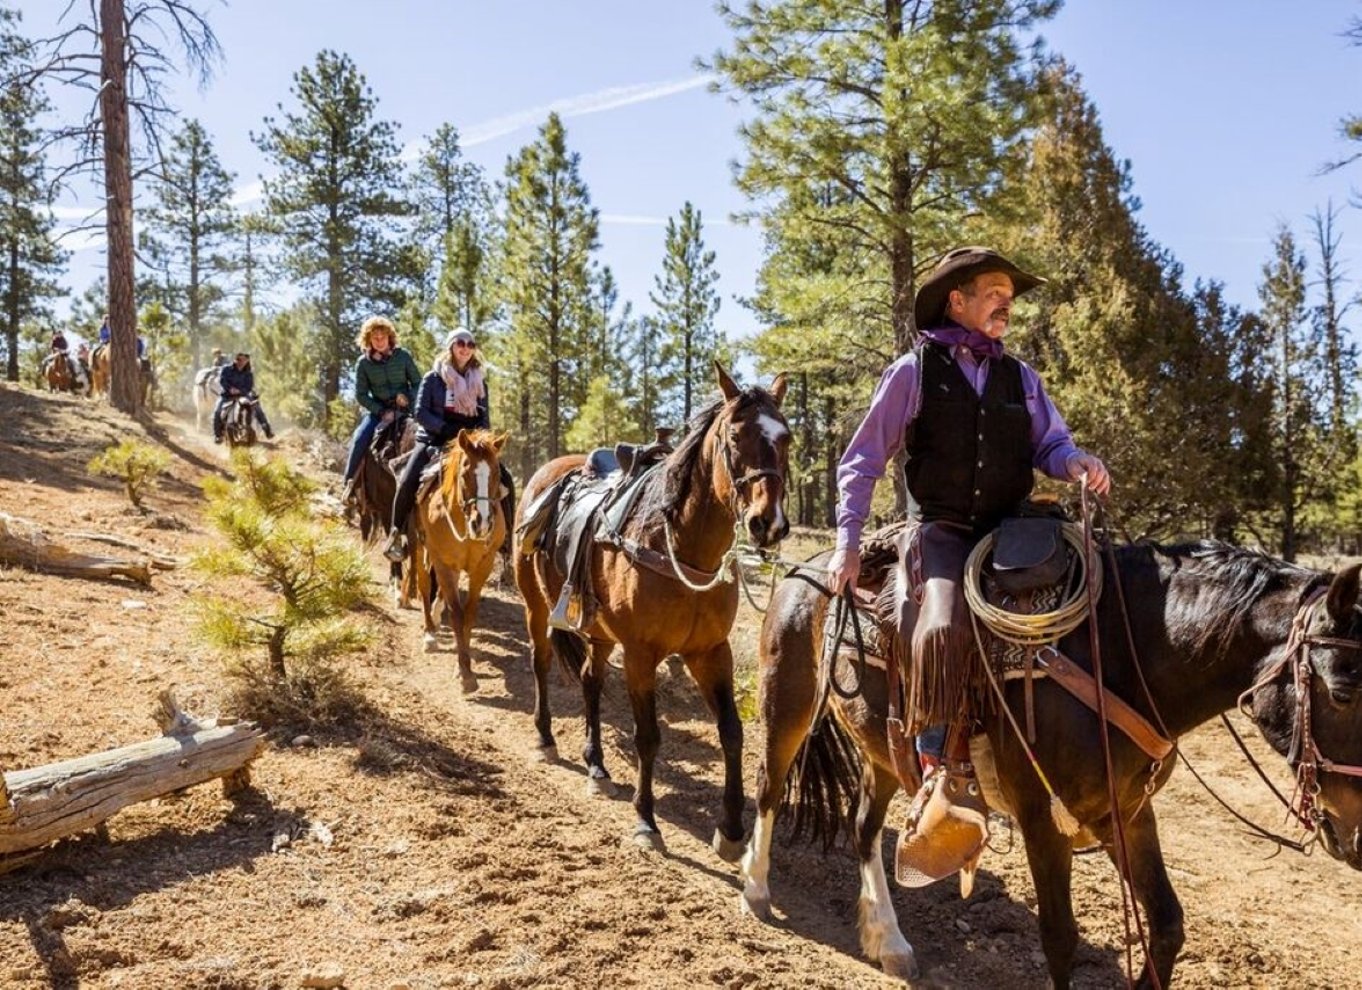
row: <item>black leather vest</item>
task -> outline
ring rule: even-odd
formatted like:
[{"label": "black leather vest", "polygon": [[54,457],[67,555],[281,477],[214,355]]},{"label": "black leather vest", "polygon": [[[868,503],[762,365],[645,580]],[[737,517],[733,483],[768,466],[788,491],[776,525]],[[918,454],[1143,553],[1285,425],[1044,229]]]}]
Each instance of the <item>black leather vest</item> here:
[{"label": "black leather vest", "polygon": [[950,348],[927,340],[918,350],[922,398],[921,409],[906,433],[906,473],[910,518],[926,521],[950,521],[980,533],[991,529],[1003,518],[1013,514],[1033,488],[1030,412],[1026,409],[1020,362],[1007,354],[992,363],[982,397],[978,395],[957,364]]}]

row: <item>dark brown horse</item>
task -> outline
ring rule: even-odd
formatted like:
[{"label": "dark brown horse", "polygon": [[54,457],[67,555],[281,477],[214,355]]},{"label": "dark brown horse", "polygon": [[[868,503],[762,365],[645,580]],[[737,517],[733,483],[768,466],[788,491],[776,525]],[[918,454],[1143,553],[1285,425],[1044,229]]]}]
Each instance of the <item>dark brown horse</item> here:
[{"label": "dark brown horse", "polygon": [[[734,698],[732,654],[728,639],[738,606],[738,585],[718,578],[729,568],[737,528],[759,547],[778,543],[789,529],[783,508],[789,430],[779,408],[786,386],[782,375],[768,388],[739,388],[722,368],[715,366],[722,397],[698,412],[684,440],[642,483],[646,488],[622,528],[622,535],[652,552],[656,570],[641,566],[622,548],[599,543],[590,549],[591,577],[599,608],[583,636],[555,629],[551,643],[565,665],[582,679],[588,735],[583,753],[590,794],[614,791],[604,764],[600,735],[600,696],[607,658],[617,642],[623,648],[623,669],[633,708],[638,765],[634,804],[638,818],[634,836],[639,845],[660,850],[663,844],[654,818],[653,771],[660,740],[655,697],[656,668],[668,655],[679,654],[716,719],[726,768],[722,812],[715,838],[716,852],[733,862],[741,853],[743,794],[741,776],[742,728]],[[542,757],[557,759],[546,690],[550,654],[549,617],[563,582],[546,551],[515,554],[515,577],[525,601],[536,681],[535,720]],[[520,515],[558,480],[583,466],[582,455],[559,458],[540,468],[527,484]],[[673,562],[678,561],[690,571],[683,583]]]},{"label": "dark brown horse", "polygon": [[[1153,704],[1145,696],[1130,650],[1110,574],[1099,606],[1100,646],[1106,686],[1175,739],[1246,698],[1254,721],[1269,743],[1307,776],[1317,774],[1320,789],[1303,811],[1328,853],[1362,870],[1362,706],[1362,613],[1357,609],[1359,565],[1331,576],[1214,543],[1168,547],[1136,545],[1116,551],[1119,579],[1129,604],[1135,645]],[[915,970],[913,951],[897,925],[880,851],[881,829],[897,784],[886,743],[884,678],[867,675],[863,693],[851,702],[830,693],[831,716],[812,736],[827,600],[808,583],[791,577],[778,587],[761,632],[761,705],[768,741],[758,781],[758,818],[744,864],[743,910],[763,918],[769,910],[769,851],[774,820],[790,777],[798,821],[837,829],[850,824],[840,797],[857,794],[853,838],[861,863],[860,933],[863,951],[892,973],[910,978]],[[1021,829],[1037,893],[1042,944],[1055,987],[1068,987],[1077,940],[1070,885],[1074,840],[1057,829],[1046,793],[1010,728],[996,715],[988,720],[987,745],[973,747],[989,803],[1013,816]],[[1166,988],[1184,938],[1183,913],[1164,866],[1152,803],[1146,797],[1164,783],[1174,767],[1171,757],[1159,765],[1114,728],[1109,734],[1133,889],[1149,923],[1149,956],[1140,986],[1153,986],[1150,966]],[[1099,721],[1090,710],[1048,679],[1035,682],[1036,757],[1068,810],[1113,854],[1114,840]],[[1091,671],[1086,623],[1059,643],[1062,652]],[[1022,718],[1024,687],[1015,680],[1005,689],[1012,712]],[[1306,635],[1286,649],[1294,626]]]},{"label": "dark brown horse", "polygon": [[[355,481],[356,511],[362,540],[369,544],[386,534],[391,523],[397,480],[393,462],[413,449],[416,441],[417,423],[413,418],[404,415],[393,422],[380,426],[360,462]],[[416,592],[414,570],[400,563],[390,561],[389,586],[398,608],[412,607],[411,599]],[[408,536],[416,534],[414,519]]]}]

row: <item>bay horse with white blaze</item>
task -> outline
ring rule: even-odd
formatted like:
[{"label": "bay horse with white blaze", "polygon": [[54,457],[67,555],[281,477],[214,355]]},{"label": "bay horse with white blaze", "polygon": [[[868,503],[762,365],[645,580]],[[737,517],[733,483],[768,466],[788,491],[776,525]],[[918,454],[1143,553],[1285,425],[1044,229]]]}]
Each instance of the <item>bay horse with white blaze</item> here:
[{"label": "bay horse with white blaze", "polygon": [[[642,492],[621,526],[618,543],[595,542],[585,551],[596,608],[582,634],[554,629],[551,648],[583,687],[587,734],[584,750],[589,793],[614,793],[604,762],[600,732],[600,699],[607,658],[617,643],[622,647],[624,675],[633,710],[638,765],[633,804],[638,816],[633,838],[643,847],[660,850],[663,845],[654,815],[653,772],[660,741],[655,694],[656,667],[668,656],[679,653],[716,721],[725,765],[722,811],[714,842],[716,851],[731,862],[741,854],[743,793],[741,777],[742,727],[734,698],[732,653],[728,639],[739,601],[738,586],[721,578],[731,565],[736,530],[762,548],[779,542],[789,530],[783,506],[790,434],[779,407],[786,390],[785,376],[777,376],[769,388],[741,387],[716,363],[720,397],[697,412],[684,440],[640,481]],[[548,550],[521,548],[515,555],[515,579],[524,599],[535,674],[535,719],[540,757],[550,761],[558,758],[550,717],[547,678],[551,659],[550,612],[564,582]],[[539,469],[527,484],[518,518],[524,518],[543,493],[584,464],[586,457],[575,455],[555,459]],[[682,581],[681,568],[693,576]]]},{"label": "bay horse with white blaze", "polygon": [[[508,437],[485,430],[460,430],[456,440],[446,446],[440,466],[440,480],[419,496],[415,513],[421,538],[411,551],[424,613],[426,650],[433,650],[438,642],[430,582],[431,568],[456,634],[461,688],[465,695],[478,689],[471,665],[470,639],[476,623],[481,593],[505,538],[508,523],[501,507],[500,453]],[[460,591],[460,574],[469,576],[466,594]]]},{"label": "bay horse with white blaze", "polygon": [[[1264,737],[1300,774],[1298,818],[1333,857],[1362,870],[1362,612],[1357,608],[1360,564],[1331,575],[1307,570],[1246,550],[1206,543],[1179,546],[1135,545],[1117,549],[1098,607],[1099,645],[1105,686],[1173,741],[1202,723],[1242,703]],[[883,677],[868,676],[852,701],[828,691],[830,715],[814,734],[827,599],[807,582],[791,577],[779,584],[761,632],[761,710],[768,737],[758,781],[758,818],[744,863],[743,911],[764,918],[769,911],[769,852],[774,820],[789,783],[799,823],[833,832],[854,822],[853,840],[861,862],[860,932],[863,951],[893,974],[911,978],[917,965],[895,917],[880,850],[882,828],[890,800],[898,787],[886,739],[887,695]],[[1037,894],[1041,939],[1054,987],[1069,986],[1078,937],[1070,894],[1074,839],[1057,828],[1049,796],[1013,731],[996,710],[987,720],[987,746],[978,736],[972,749],[990,805],[1013,816],[1021,830]],[[1133,891],[1149,922],[1148,956],[1139,986],[1168,986],[1184,938],[1183,913],[1165,867],[1151,797],[1172,773],[1173,757],[1155,761],[1119,730],[1107,732]],[[1117,859],[1100,721],[1090,709],[1046,677],[1034,682],[1035,757],[1066,808]],[[1093,670],[1087,622],[1058,643],[1061,652],[1089,673]],[[1007,704],[1024,719],[1024,683],[1005,682]],[[1117,590],[1129,605],[1132,654]],[[862,585],[878,579],[863,565]],[[826,553],[810,563],[819,570]]]}]

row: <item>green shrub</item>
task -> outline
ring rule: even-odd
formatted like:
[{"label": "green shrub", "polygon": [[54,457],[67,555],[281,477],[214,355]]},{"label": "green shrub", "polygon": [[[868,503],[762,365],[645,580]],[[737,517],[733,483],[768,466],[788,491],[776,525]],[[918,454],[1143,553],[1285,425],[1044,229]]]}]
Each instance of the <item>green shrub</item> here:
[{"label": "green shrub", "polygon": [[131,504],[140,510],[144,508],[142,498],[146,491],[153,486],[169,466],[169,456],[163,449],[129,438],[105,450],[90,461],[88,467],[89,473],[120,479]]},{"label": "green shrub", "polygon": [[255,596],[202,594],[196,601],[200,637],[231,654],[226,669],[244,713],[266,724],[276,722],[334,723],[353,707],[355,695],[335,660],[366,647],[370,636],[348,614],[371,597],[370,567],[349,533],[334,523],[314,516],[309,498],[316,486],[281,459],[263,459],[241,449],[233,454],[235,480],[210,479],[204,486],[210,501],[208,516],[221,537],[218,546],[200,552],[193,561],[196,568],[213,577],[243,577],[253,580],[263,593]]}]

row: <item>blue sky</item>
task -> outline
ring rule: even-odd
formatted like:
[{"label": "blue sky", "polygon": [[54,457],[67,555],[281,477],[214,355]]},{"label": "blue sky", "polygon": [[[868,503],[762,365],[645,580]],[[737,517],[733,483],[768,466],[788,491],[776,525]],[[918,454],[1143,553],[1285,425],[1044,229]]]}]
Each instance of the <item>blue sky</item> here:
[{"label": "blue sky", "polygon": [[[710,92],[692,63],[727,43],[726,29],[707,0],[526,0],[515,3],[428,0],[237,0],[208,10],[226,55],[208,88],[200,93],[189,79],[173,80],[172,100],[184,114],[202,120],[245,197],[265,166],[248,135],[282,102],[289,107],[291,75],[324,47],[348,52],[369,79],[383,117],[399,122],[401,141],[415,144],[446,120],[460,127],[468,156],[499,178],[507,157],[530,139],[550,109],[560,110],[602,220],[602,257],[616,272],[622,297],[644,311],[662,252],[664,222],[688,199],[703,211],[708,245],[716,251],[724,300],[718,321],[731,337],[750,333],[755,323],[732,297],[749,293],[761,258],[760,233],[728,220],[744,203],[731,184],[731,163],[743,151],[735,133],[745,110]],[[1339,35],[1362,6],[1357,0],[1318,0],[1288,6],[1268,0],[1073,0],[1041,33],[1081,71],[1115,153],[1131,161],[1144,224],[1185,265],[1188,276],[1223,280],[1232,301],[1251,306],[1275,225],[1289,222],[1304,242],[1307,214],[1330,199],[1345,204],[1354,186],[1362,187],[1362,163],[1342,174],[1316,175],[1321,163],[1346,151],[1336,136],[1338,118],[1362,107],[1362,49],[1349,48]],[[65,4],[52,0],[24,0],[25,30],[32,36],[48,32]],[[79,292],[99,273],[103,256],[96,245],[76,253],[69,282]],[[1352,207],[1342,217],[1344,261],[1362,256],[1362,225]],[[84,183],[65,204],[97,202],[94,186]],[[78,109],[69,95],[53,92],[64,112]]]}]

